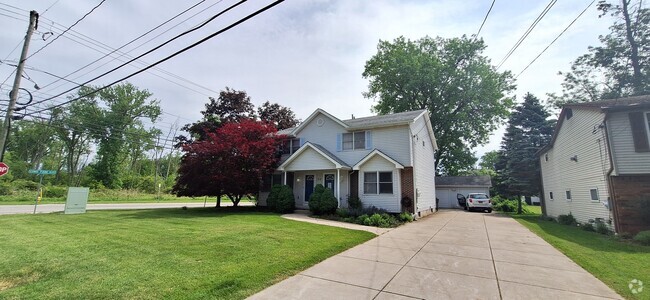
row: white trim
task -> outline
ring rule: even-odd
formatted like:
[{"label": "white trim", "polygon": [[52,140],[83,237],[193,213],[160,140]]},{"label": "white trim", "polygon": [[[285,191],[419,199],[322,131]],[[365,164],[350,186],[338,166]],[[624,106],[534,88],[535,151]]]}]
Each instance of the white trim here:
[{"label": "white trim", "polygon": [[433,146],[434,151],[438,149],[437,143],[431,123],[428,113],[428,110],[425,110],[418,116],[414,119],[414,123],[419,117],[425,116],[425,124],[427,127],[427,132],[428,130],[430,140]]},{"label": "white trim", "polygon": [[340,197],[340,169],[337,169],[336,180],[335,184],[337,195],[337,207],[341,208]]},{"label": "white trim", "polygon": [[645,126],[648,142],[650,145],[650,119],[647,117],[650,115],[650,111],[643,111],[643,114],[645,122]]},{"label": "white trim", "polygon": [[388,156],[377,149],[375,149],[372,151],[362,159],[356,164],[353,166],[353,170],[360,170],[360,167],[369,160],[376,155],[380,155],[382,157],[386,160],[394,164],[396,169],[404,169],[404,166],[398,162]]},{"label": "white trim", "polygon": [[303,129],[308,124],[320,113],[328,117],[346,129],[350,127],[337,118],[333,116],[324,110],[320,108],[318,108],[304,121],[297,127],[292,131],[292,134],[295,135]]},{"label": "white trim", "polygon": [[288,165],[297,158],[308,148],[312,149],[328,160],[334,164],[336,169],[351,169],[347,166],[344,166],[339,163],[328,155],[316,147],[311,144],[310,142],[307,142],[302,146],[294,153],[284,162],[277,168],[277,170],[284,171],[287,166]]}]

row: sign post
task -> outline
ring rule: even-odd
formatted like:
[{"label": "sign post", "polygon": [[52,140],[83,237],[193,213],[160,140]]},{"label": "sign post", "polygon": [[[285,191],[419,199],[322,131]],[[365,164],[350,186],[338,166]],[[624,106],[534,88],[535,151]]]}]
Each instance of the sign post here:
[{"label": "sign post", "polygon": [[7,174],[9,170],[9,166],[4,163],[5,162],[0,162],[0,176],[3,176]]},{"label": "sign post", "polygon": [[34,209],[33,214],[36,214],[37,206],[40,201],[39,201],[42,196],[42,186],[43,176],[46,175],[55,175],[57,172],[54,170],[44,170],[40,169],[36,170],[35,169],[31,169],[27,172],[30,174],[35,174],[39,175],[40,178],[38,187],[37,192],[37,194],[34,205]]}]

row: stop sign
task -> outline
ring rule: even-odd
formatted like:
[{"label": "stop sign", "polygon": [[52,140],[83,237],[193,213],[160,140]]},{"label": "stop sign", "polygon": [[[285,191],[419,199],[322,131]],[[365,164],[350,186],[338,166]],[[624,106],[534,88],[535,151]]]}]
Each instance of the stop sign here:
[{"label": "stop sign", "polygon": [[9,168],[5,163],[1,162],[0,163],[0,176],[2,176],[8,173]]}]

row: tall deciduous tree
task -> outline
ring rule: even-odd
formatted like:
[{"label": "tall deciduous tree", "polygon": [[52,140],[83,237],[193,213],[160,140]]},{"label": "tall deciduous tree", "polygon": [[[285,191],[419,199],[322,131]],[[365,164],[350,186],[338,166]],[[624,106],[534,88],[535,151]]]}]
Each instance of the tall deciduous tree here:
[{"label": "tall deciduous tree", "polygon": [[206,133],[205,139],[184,144],[182,148],[185,153],[182,158],[176,183],[173,190],[179,196],[215,196],[219,199],[223,195],[227,195],[236,207],[244,196],[253,194],[259,191],[261,179],[274,171],[278,161],[277,151],[282,137],[275,135],[276,129],[269,124],[246,119],[236,122],[226,123],[214,131]]},{"label": "tall deciduous tree", "polygon": [[588,53],[577,58],[573,63],[569,72],[560,72],[564,77],[561,95],[550,95],[553,102],[558,107],[566,103],[594,101],[650,93],[650,33],[650,9],[643,7],[643,1],[621,0],[620,4],[615,5],[604,1],[599,1],[598,8],[603,15],[610,14],[617,20],[610,28],[610,33],[599,37],[601,45],[588,48]]},{"label": "tall deciduous tree", "polygon": [[161,113],[158,101],[149,99],[153,95],[146,90],[140,90],[131,84],[127,83],[113,86],[99,92],[97,96],[107,108],[101,110],[97,122],[99,130],[93,132],[94,138],[99,141],[99,148],[97,152],[97,161],[93,170],[93,177],[98,181],[102,182],[106,187],[117,188],[121,186],[121,174],[123,170],[122,165],[127,157],[127,139],[131,138],[128,132],[139,131],[143,128],[142,120],[155,121]]},{"label": "tall deciduous tree", "polygon": [[257,109],[259,117],[261,121],[270,123],[274,125],[279,130],[293,127],[297,125],[299,121],[295,116],[294,112],[290,108],[274,103],[273,104],[267,101]]},{"label": "tall deciduous tree", "polygon": [[516,108],[509,120],[507,130],[503,138],[500,152],[496,163],[497,181],[497,191],[501,194],[509,197],[515,196],[518,200],[518,213],[521,213],[521,196],[527,196],[540,195],[540,166],[538,157],[534,154],[549,143],[553,132],[554,122],[547,120],[550,116],[545,108],[536,97],[529,93],[524,96],[524,102]]},{"label": "tall deciduous tree", "polygon": [[426,108],[429,112],[439,148],[436,152],[436,171],[442,174],[455,175],[472,167],[477,160],[470,149],[486,142],[490,134],[506,118],[513,105],[512,99],[507,96],[514,88],[512,76],[509,71],[500,73],[482,53],[486,47],[482,41],[464,36],[450,39],[425,37],[415,41],[400,37],[392,41],[379,41],[378,52],[366,63],[363,77],[369,79],[369,87],[364,96],[378,100],[373,109],[380,114],[386,114]]}]

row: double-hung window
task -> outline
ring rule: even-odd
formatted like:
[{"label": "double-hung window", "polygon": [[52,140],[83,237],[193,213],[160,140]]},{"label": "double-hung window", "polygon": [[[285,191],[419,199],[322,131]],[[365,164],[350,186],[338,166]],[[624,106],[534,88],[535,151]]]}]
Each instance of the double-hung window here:
[{"label": "double-hung window", "polygon": [[364,172],[364,194],[393,194],[393,172]]},{"label": "double-hung window", "polygon": [[357,132],[345,133],[342,134],[342,150],[356,150],[365,149],[366,139],[366,131],[355,131]]},{"label": "double-hung window", "polygon": [[296,152],[300,147],[300,138],[294,138],[292,139],[288,139],[283,142],[282,153],[283,154],[292,154]]}]

